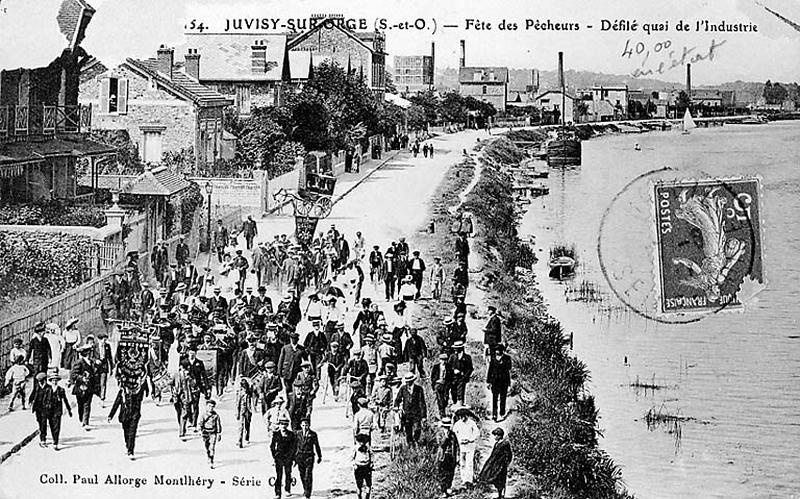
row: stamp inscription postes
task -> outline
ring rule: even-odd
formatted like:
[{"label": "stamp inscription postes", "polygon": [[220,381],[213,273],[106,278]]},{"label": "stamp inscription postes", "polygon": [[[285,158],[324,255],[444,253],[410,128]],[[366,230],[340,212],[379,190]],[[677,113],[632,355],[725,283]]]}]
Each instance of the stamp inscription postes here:
[{"label": "stamp inscription postes", "polygon": [[677,313],[710,312],[742,308],[742,303],[738,294],[745,281],[764,283],[761,234],[760,185],[757,178],[690,180],[663,181],[655,184],[653,197],[657,238],[657,274],[660,312],[667,314]]}]

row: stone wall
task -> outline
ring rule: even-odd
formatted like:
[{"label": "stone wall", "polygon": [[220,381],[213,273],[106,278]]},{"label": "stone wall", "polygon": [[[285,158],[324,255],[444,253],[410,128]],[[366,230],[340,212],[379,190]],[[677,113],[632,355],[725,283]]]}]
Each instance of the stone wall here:
[{"label": "stone wall", "polygon": [[296,46],[291,49],[297,51],[301,50],[310,51],[314,54],[315,63],[323,58],[329,58],[336,62],[345,70],[348,66],[349,59],[351,68],[357,75],[362,67],[368,86],[372,87],[373,77],[373,63],[371,51],[363,45],[338,29],[327,29],[323,28],[316,31]]},{"label": "stone wall", "polygon": [[[93,104],[92,124],[94,129],[124,129],[128,131],[132,141],[139,145],[139,150],[143,151],[143,133],[140,127],[145,126],[165,127],[162,133],[162,151],[178,151],[184,148],[195,147],[197,140],[198,117],[193,103],[182,99],[162,89],[151,87],[149,80],[132,71],[123,65],[113,70],[95,74],[92,78],[82,82],[80,88],[81,102]],[[128,79],[128,114],[108,113],[100,113],[100,87],[102,79],[111,76]]]},{"label": "stone wall", "polygon": [[[460,84],[460,94],[465,97],[470,96],[478,100],[491,103],[497,111],[504,111],[507,97],[507,86],[504,84],[500,84],[488,82],[477,82],[466,84],[464,83]],[[486,88],[487,94],[482,93],[484,85]]]}]

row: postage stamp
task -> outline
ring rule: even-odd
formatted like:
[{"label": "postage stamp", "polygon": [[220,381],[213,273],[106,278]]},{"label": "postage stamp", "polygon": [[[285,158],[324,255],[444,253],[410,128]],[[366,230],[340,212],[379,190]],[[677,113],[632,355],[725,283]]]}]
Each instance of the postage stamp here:
[{"label": "postage stamp", "polygon": [[714,312],[741,309],[743,305],[740,291],[753,285],[764,285],[763,250],[761,232],[760,183],[757,178],[661,181],[654,184],[653,198],[657,239],[657,287],[660,312],[667,314]]}]

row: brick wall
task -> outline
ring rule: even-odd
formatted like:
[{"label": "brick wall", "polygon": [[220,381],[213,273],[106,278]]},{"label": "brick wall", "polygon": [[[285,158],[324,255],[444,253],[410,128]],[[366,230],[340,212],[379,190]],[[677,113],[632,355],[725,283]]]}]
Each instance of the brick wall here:
[{"label": "brick wall", "polygon": [[[193,103],[179,98],[161,89],[152,89],[147,79],[122,66],[111,71],[96,74],[85,81],[81,82],[80,89],[81,103],[93,103],[93,128],[114,130],[119,129],[127,130],[132,140],[139,145],[139,151],[143,150],[143,135],[140,126],[163,126],[162,139],[162,151],[177,151],[183,148],[196,146],[197,136],[197,113]],[[101,79],[110,76],[128,78],[128,111],[125,115],[100,113],[99,96]]]},{"label": "brick wall", "polygon": [[343,68],[347,69],[349,56],[351,69],[358,73],[361,66],[369,86],[372,86],[372,76],[373,64],[371,51],[355,40],[338,29],[323,29],[317,31],[291,50],[308,50],[313,52],[315,60],[319,60],[319,57],[330,57]]}]

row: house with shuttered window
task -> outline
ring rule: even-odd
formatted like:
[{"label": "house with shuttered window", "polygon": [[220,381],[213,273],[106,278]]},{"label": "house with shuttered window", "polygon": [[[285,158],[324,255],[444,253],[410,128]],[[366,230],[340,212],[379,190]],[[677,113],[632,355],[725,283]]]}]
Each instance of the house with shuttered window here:
[{"label": "house with shuttered window", "polygon": [[223,157],[223,150],[231,150],[223,144],[230,136],[223,131],[223,110],[234,101],[203,84],[186,72],[187,65],[191,65],[192,54],[187,54],[185,64],[175,63],[173,49],[162,46],[158,50],[156,58],[143,60],[130,58],[115,68],[109,69],[96,59],[82,67],[80,88],[81,102],[92,104],[94,130],[126,130],[134,143],[138,145],[140,157],[144,163],[154,165],[161,163],[164,153],[193,150],[196,170],[203,169]]}]

